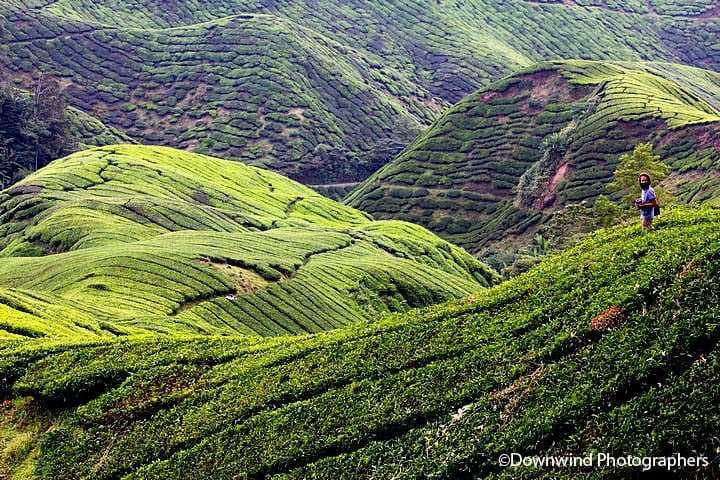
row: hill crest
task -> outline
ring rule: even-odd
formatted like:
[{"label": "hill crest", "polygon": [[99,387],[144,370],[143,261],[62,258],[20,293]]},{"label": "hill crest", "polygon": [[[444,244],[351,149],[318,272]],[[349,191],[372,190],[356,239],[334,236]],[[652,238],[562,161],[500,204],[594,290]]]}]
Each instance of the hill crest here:
[{"label": "hill crest", "polygon": [[264,336],[316,332],[364,321],[376,315],[461,297],[495,282],[498,274],[465,252],[415,225],[395,221],[375,222],[359,211],[317,195],[313,190],[267,170],[168,148],[119,145],[88,150],[56,161],[0,194],[0,307],[16,321],[0,322],[0,329],[7,337],[109,337],[147,334]]},{"label": "hill crest", "polygon": [[[707,0],[678,3],[670,0],[615,2],[583,0],[566,5],[555,2],[476,0],[438,4],[429,0],[414,3],[370,2],[349,4],[337,0],[280,2],[231,0],[178,0],[169,5],[157,0],[137,0],[120,5],[72,0],[54,2],[9,0],[0,7],[5,22],[1,31],[0,70],[25,82],[40,70],[62,81],[76,105],[144,143],[166,144],[267,166],[308,184],[332,184],[360,181],[391,159],[451,104],[502,75],[545,59],[581,58],[673,61],[717,69],[719,53],[712,39],[718,28]],[[570,41],[556,42],[556,34]]]},{"label": "hill crest", "polygon": [[698,202],[712,197],[718,190],[720,112],[715,93],[720,93],[720,74],[672,64],[560,61],[540,64],[499,81],[461,101],[416,140],[400,156],[348,194],[347,203],[381,218],[401,218],[423,225],[476,253],[507,241],[522,242],[557,209],[572,202],[591,201],[604,192],[620,156],[641,142],[652,142],[674,171],[669,179],[682,201]]}]

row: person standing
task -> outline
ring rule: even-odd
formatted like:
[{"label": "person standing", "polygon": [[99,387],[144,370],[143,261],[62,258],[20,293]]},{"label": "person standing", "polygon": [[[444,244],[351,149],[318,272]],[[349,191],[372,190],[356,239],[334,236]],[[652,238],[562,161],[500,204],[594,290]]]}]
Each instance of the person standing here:
[{"label": "person standing", "polygon": [[640,212],[642,223],[642,227],[647,230],[653,230],[653,222],[658,204],[656,194],[651,184],[652,183],[650,175],[646,173],[641,173],[638,178],[641,190],[641,197],[635,200],[635,206]]}]

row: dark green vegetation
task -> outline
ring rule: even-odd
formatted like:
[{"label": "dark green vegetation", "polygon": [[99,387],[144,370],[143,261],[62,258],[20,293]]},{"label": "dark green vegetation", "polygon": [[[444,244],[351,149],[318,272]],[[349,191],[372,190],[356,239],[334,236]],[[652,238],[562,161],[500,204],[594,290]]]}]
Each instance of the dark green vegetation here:
[{"label": "dark green vegetation", "polygon": [[[43,339],[5,342],[0,351],[0,386],[8,401],[0,441],[14,445],[12,458],[2,457],[7,472],[39,478],[109,479],[244,478],[258,479],[517,478],[623,478],[627,470],[596,472],[500,469],[496,461],[498,454],[515,451],[527,454],[609,452],[618,455],[716,455],[720,422],[720,283],[720,211],[709,209],[668,212],[658,223],[658,231],[647,234],[637,226],[600,231],[567,252],[550,258],[528,273],[461,301],[315,335],[261,340],[246,338]],[[712,471],[684,472],[694,478],[709,478]]]},{"label": "dark green vegetation", "polygon": [[0,331],[3,338],[41,337],[94,338],[155,332],[171,334],[270,335],[323,331],[367,319],[381,313],[422,306],[464,296],[496,281],[496,274],[468,254],[418,226],[397,221],[373,222],[360,212],[323,197],[308,188],[269,171],[163,147],[113,146],[85,151],[57,161],[0,194]]},{"label": "dark green vegetation", "polygon": [[74,147],[79,151],[94,147],[104,146],[116,144],[134,144],[136,141],[123,132],[115,128],[108,126],[98,119],[82,111],[72,107],[67,108],[67,114],[70,121],[70,134],[74,141]]},{"label": "dark green vegetation", "polygon": [[52,160],[89,146],[96,146],[132,141],[124,134],[106,126],[96,119],[67,105],[66,98],[60,92],[57,82],[41,78],[30,92],[23,91],[0,81],[0,191],[29,173],[45,166]]},{"label": "dark green vegetation", "polygon": [[[684,206],[664,211],[653,233],[628,225],[597,231],[565,252],[538,260],[553,248],[541,229],[592,212],[621,155],[641,142],[652,142],[672,170],[664,185],[686,204],[716,199],[720,180],[720,52],[720,11],[713,0],[127,0],[7,0],[0,2],[0,74],[27,88],[47,78],[68,94],[73,110],[56,101],[45,111],[31,107],[33,123],[60,121],[62,137],[76,139],[37,162],[41,127],[28,130],[34,169],[61,152],[123,138],[170,144],[196,153],[154,146],[116,145],[90,149],[59,159],[0,193],[0,478],[75,479],[491,479],[626,478],[628,471],[520,470],[499,466],[499,453],[533,454],[706,455],[716,462],[710,470],[670,472],[674,477],[719,477],[720,375],[720,208]],[[420,226],[395,220],[375,220],[352,206],[361,206],[379,217],[413,219],[479,254],[520,252],[513,273],[535,267],[499,285],[496,271]],[[313,186],[314,190],[267,170],[206,156],[205,152],[270,167]],[[495,83],[488,82],[518,68],[522,71]],[[348,206],[321,196],[346,197]]]},{"label": "dark green vegetation", "polygon": [[475,253],[527,243],[534,233],[554,212],[568,204],[589,201],[604,193],[621,155],[632,150],[639,142],[651,142],[672,172],[665,182],[680,201],[696,203],[716,197],[720,187],[720,74],[675,64],[566,61],[540,64],[499,81],[461,101],[416,140],[398,158],[368,179],[349,195],[346,202],[379,218],[400,218],[419,223]]},{"label": "dark green vegetation", "polygon": [[40,70],[60,80],[75,106],[147,143],[158,143],[264,164],[308,184],[360,181],[399,152],[446,107],[501,75],[544,59],[577,58],[674,61],[716,70],[720,64],[719,12],[711,0],[554,1],[496,0],[289,1],[259,0],[7,0],[0,3],[0,69],[26,83]]}]

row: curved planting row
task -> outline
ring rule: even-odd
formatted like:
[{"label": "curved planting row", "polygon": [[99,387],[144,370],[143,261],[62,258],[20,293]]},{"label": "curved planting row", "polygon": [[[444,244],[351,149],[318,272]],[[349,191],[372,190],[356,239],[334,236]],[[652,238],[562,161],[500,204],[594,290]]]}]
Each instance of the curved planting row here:
[{"label": "curved planting row", "polygon": [[679,198],[689,201],[705,200],[715,195],[720,148],[716,143],[720,119],[717,95],[720,90],[720,76],[712,72],[669,64],[569,61],[543,64],[507,78],[473,94],[449,111],[394,161],[359,186],[347,198],[347,202],[380,218],[400,218],[421,224],[473,251],[480,251],[510,238],[526,237],[559,206],[594,198],[603,193],[621,154],[631,151],[637,143],[648,141],[655,143],[661,156],[672,166]]},{"label": "curved planting row", "polygon": [[392,158],[423,128],[439,115],[444,108],[500,75],[548,58],[647,59],[675,61],[711,68],[718,66],[717,34],[720,24],[705,0],[683,1],[701,16],[673,15],[670,0],[653,2],[655,11],[615,11],[573,2],[561,5],[513,0],[509,3],[490,0],[456,2],[446,8],[434,1],[344,2],[338,0],[277,2],[241,0],[177,0],[170,9],[155,0],[121,2],[74,0],[9,0],[0,7],[0,68],[20,82],[28,83],[41,71],[61,80],[75,105],[146,143],[160,143],[270,166],[298,180],[315,184],[360,181]]},{"label": "curved planting row", "polygon": [[[115,327],[92,335],[133,334],[154,331],[169,334],[271,335],[322,331],[361,321],[388,311],[400,311],[464,296],[480,287],[477,280],[458,264],[443,264],[454,261],[449,251],[438,251],[429,258],[389,255],[381,242],[398,242],[381,226],[378,232],[365,233],[361,229],[338,232],[327,229],[314,231],[297,228],[279,228],[269,232],[219,233],[196,231],[161,235],[149,241],[111,245],[40,257],[11,258],[0,261],[3,276],[0,285],[21,292],[42,292],[59,297],[61,305],[71,305],[86,317]],[[31,326],[26,328],[26,336],[56,335]],[[4,324],[11,333],[18,329],[10,322]],[[422,244],[417,235],[412,241]],[[40,309],[39,317],[48,320]]]},{"label": "curved planting row", "polygon": [[[496,460],[501,453],[518,452],[529,455],[607,452],[617,455],[659,456],[674,453],[716,459],[717,439],[712,434],[720,425],[718,305],[720,298],[717,281],[720,235],[718,210],[677,211],[660,219],[657,232],[646,233],[638,226],[601,231],[571,250],[547,260],[528,273],[459,302],[394,316],[370,325],[349,327],[309,337],[286,337],[269,341],[225,339],[152,339],[78,344],[42,341],[2,346],[4,388],[10,398],[30,397],[8,413],[31,425],[37,412],[51,406],[62,415],[38,418],[48,432],[25,435],[31,452],[12,463],[40,478],[270,478],[282,480],[316,478],[579,478],[575,470],[502,468]],[[711,470],[686,470],[672,475],[711,476]],[[624,469],[608,469],[609,479],[623,476]]]},{"label": "curved planting row", "polygon": [[363,213],[337,203],[275,173],[235,163],[166,148],[125,145],[92,149],[57,161],[0,194],[0,305],[7,314],[0,324],[4,337],[99,337],[154,333],[173,334],[272,335],[316,332],[362,321],[384,312],[399,311],[461,297],[495,281],[496,274],[468,254],[414,225],[398,222],[373,222]]}]

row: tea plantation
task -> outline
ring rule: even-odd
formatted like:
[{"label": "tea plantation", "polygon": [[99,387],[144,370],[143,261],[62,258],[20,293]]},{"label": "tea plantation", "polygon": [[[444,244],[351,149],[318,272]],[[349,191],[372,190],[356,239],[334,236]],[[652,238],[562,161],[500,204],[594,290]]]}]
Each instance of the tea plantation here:
[{"label": "tea plantation", "polygon": [[104,146],[116,144],[124,144],[137,143],[122,131],[116,128],[108,126],[98,119],[82,111],[75,108],[68,108],[67,110],[71,125],[71,134],[73,138],[77,139],[78,143],[77,147],[80,150],[98,146]]},{"label": "tea plantation", "polygon": [[[593,471],[500,468],[497,455],[514,451],[526,454],[607,452],[617,455],[701,455],[716,460],[720,422],[720,288],[717,281],[720,250],[720,209],[697,209],[678,209],[663,216],[652,234],[634,226],[598,231],[573,249],[549,258],[529,272],[462,300],[313,335],[275,338],[146,336],[117,339],[78,334],[66,337],[8,340],[0,344],[0,385],[5,399],[0,435],[1,467],[14,478],[135,479],[213,478],[292,479],[482,478],[533,479],[627,478],[623,469]],[[674,478],[709,478],[717,474],[716,463],[707,470],[672,472]]]},{"label": "tea plantation", "polygon": [[499,81],[467,97],[451,109],[392,162],[351,192],[345,201],[379,218],[399,218],[421,224],[476,253],[507,242],[523,243],[558,207],[587,200],[591,202],[605,190],[621,155],[632,150],[639,142],[651,142],[673,172],[668,181],[680,201],[696,203],[715,197],[720,190],[720,100],[720,73],[673,64],[653,63],[622,63],[583,61],[558,61],[539,64]]},{"label": "tea plantation", "polygon": [[712,0],[574,0],[560,1],[494,0],[415,0],[369,1],[171,0],[6,0],[0,3],[0,71],[27,85],[40,71],[60,80],[76,107],[95,115],[142,142],[162,144],[267,165],[307,184],[359,182],[392,158],[449,105],[501,75],[545,59],[576,58],[672,61],[716,70],[720,64],[720,13]]},{"label": "tea plantation", "polygon": [[263,336],[324,331],[371,318],[377,315],[462,297],[496,282],[498,274],[462,250],[442,240],[421,227],[398,221],[371,221],[365,214],[323,197],[308,188],[266,170],[168,148],[122,145],[87,150],[54,162],[0,194],[0,335],[4,338],[104,338],[143,334]]}]

